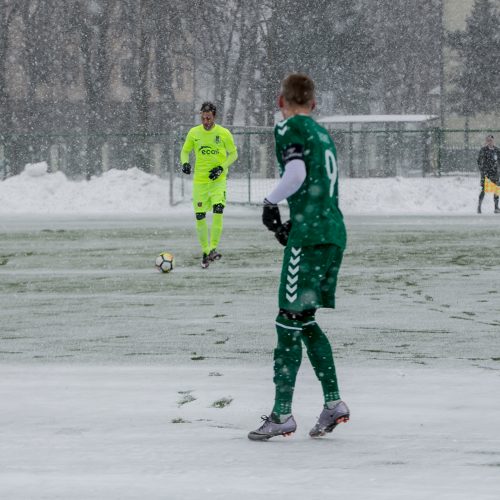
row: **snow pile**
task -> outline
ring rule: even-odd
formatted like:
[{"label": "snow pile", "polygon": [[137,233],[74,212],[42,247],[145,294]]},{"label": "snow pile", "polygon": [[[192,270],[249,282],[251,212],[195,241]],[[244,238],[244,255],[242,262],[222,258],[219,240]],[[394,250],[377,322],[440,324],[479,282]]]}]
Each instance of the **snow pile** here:
[{"label": "snow pile", "polygon": [[28,164],[20,175],[9,178],[0,184],[1,213],[6,214],[12,213],[45,214],[90,213],[154,213],[168,206],[168,182],[153,175],[147,174],[136,168],[125,170],[112,170],[105,172],[102,176],[93,178],[89,181],[71,181],[62,172],[48,173],[47,163],[43,162],[35,164]]},{"label": "snow pile", "polygon": [[[28,164],[23,172],[0,183],[0,214],[149,214],[168,211],[191,211],[191,203],[187,202],[175,207],[168,206],[169,181],[134,168],[127,170],[110,170],[88,181],[71,181],[62,172],[48,173],[47,163]],[[340,179],[341,208],[345,214],[474,214],[479,192],[479,178],[458,176],[442,178],[400,178]],[[246,194],[245,179],[229,179],[229,201],[243,201],[237,199],[238,188]],[[259,180],[260,189],[254,200],[263,199],[276,180]],[[490,200],[486,199],[484,205],[486,211]]]},{"label": "snow pile", "polygon": [[[474,213],[477,207],[477,201],[480,189],[479,184],[479,177],[452,177],[400,178],[340,179],[340,193],[341,207],[345,214],[367,214],[371,213],[386,214],[465,214]],[[485,198],[484,205],[486,213],[489,201]]]}]

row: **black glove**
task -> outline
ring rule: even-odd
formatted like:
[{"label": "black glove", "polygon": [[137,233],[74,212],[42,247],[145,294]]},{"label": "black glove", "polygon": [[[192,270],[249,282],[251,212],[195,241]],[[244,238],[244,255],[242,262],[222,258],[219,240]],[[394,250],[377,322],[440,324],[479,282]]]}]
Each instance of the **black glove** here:
[{"label": "black glove", "polygon": [[275,232],[282,224],[278,205],[270,203],[266,198],[264,202],[262,217],[262,222],[270,231]]},{"label": "black glove", "polygon": [[191,167],[190,163],[184,163],[182,166],[182,172],[187,175],[190,175],[191,173]]},{"label": "black glove", "polygon": [[290,220],[288,220],[276,229],[275,234],[275,236],[278,241],[281,245],[286,246],[287,244],[289,235],[291,228],[292,225]]},{"label": "black glove", "polygon": [[209,173],[209,179],[214,180],[218,178],[223,172],[223,167],[219,166],[212,168]]}]

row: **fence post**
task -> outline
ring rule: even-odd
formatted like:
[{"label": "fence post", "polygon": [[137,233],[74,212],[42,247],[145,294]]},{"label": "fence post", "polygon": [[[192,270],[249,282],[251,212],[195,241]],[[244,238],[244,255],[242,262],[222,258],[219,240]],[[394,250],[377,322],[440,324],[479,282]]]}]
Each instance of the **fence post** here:
[{"label": "fence post", "polygon": [[172,141],[172,133],[175,134],[175,132],[168,133],[167,142],[171,147],[172,156],[172,160],[168,162],[167,168],[169,173],[169,200],[171,206],[175,206],[174,195],[174,177],[175,171],[174,167],[175,161],[175,144],[176,140]]},{"label": "fence post", "polygon": [[422,145],[421,149],[422,151],[422,161],[421,159],[422,166],[422,177],[426,177],[426,166],[428,155],[427,150],[428,152],[427,143],[427,135],[425,131],[422,131],[421,135]]},{"label": "fence post", "polygon": [[385,127],[384,138],[384,159],[383,172],[385,178],[387,176],[387,172],[389,172],[391,161],[391,152],[390,137],[389,126],[386,122],[384,129]]},{"label": "fence post", "polygon": [[0,167],[3,171],[3,174],[1,178],[3,181],[7,176],[7,164],[5,160],[3,137],[0,137],[2,139],[2,143],[0,145]]},{"label": "fence post", "polygon": [[443,135],[444,131],[440,126],[436,128],[438,148],[437,155],[437,176],[441,178],[442,166],[442,157],[443,139]]},{"label": "fence post", "polygon": [[354,177],[355,177],[353,169],[353,125],[351,122],[349,125],[349,142],[348,140],[349,148],[349,177],[353,178]]},{"label": "fence post", "polygon": [[464,140],[466,153],[468,157],[468,155],[470,147],[470,130],[469,121],[469,117],[467,114],[464,127]]},{"label": "fence post", "polygon": [[109,143],[107,139],[106,142],[103,143],[101,147],[101,153],[102,171],[104,172],[109,170]]},{"label": "fence post", "polygon": [[251,177],[252,170],[251,151],[250,138],[248,133],[244,132],[244,146],[246,151],[247,161],[247,174],[248,184],[247,182],[248,188],[248,202],[250,205],[252,201],[251,192]]}]

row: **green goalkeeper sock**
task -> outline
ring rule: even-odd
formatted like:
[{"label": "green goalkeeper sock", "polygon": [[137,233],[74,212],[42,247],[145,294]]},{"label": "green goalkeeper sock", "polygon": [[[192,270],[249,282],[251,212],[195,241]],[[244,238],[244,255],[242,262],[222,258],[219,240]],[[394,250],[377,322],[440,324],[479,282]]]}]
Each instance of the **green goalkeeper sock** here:
[{"label": "green goalkeeper sock", "polygon": [[318,379],[322,386],[325,404],[340,399],[339,389],[331,346],[329,340],[316,322],[314,322],[304,326],[302,337],[307,350],[307,354]]},{"label": "green goalkeeper sock", "polygon": [[206,217],[200,220],[196,219],[196,230],[199,242],[202,249],[203,253],[208,254],[210,250],[209,246],[208,227]]},{"label": "green goalkeeper sock", "polygon": [[210,245],[210,249],[216,249],[220,241],[221,236],[223,227],[223,214],[215,213],[214,212],[212,220],[211,232]]}]

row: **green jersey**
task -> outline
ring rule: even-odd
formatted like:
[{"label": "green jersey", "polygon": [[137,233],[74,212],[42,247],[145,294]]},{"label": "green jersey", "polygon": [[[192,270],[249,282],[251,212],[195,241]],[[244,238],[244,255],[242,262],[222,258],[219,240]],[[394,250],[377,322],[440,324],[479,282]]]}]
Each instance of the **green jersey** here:
[{"label": "green jersey", "polygon": [[334,244],[344,250],[346,243],[346,232],[342,214],[338,205],[338,173],[335,144],[327,131],[308,115],[295,115],[275,125],[275,131],[276,154],[279,165],[280,176],[284,174],[286,163],[295,159],[302,159],[306,167],[306,178],[297,192],[287,198],[292,225],[288,244],[297,247],[326,244]]},{"label": "green jersey", "polygon": [[237,150],[232,135],[229,130],[216,124],[208,131],[201,125],[191,128],[188,133],[180,155],[181,163],[185,163],[189,161],[189,153],[194,149],[196,159],[194,173],[194,183],[201,184],[212,183],[213,181],[209,179],[210,170],[218,166],[222,167],[223,171],[218,180],[223,181],[225,180],[229,166],[237,159]]}]

